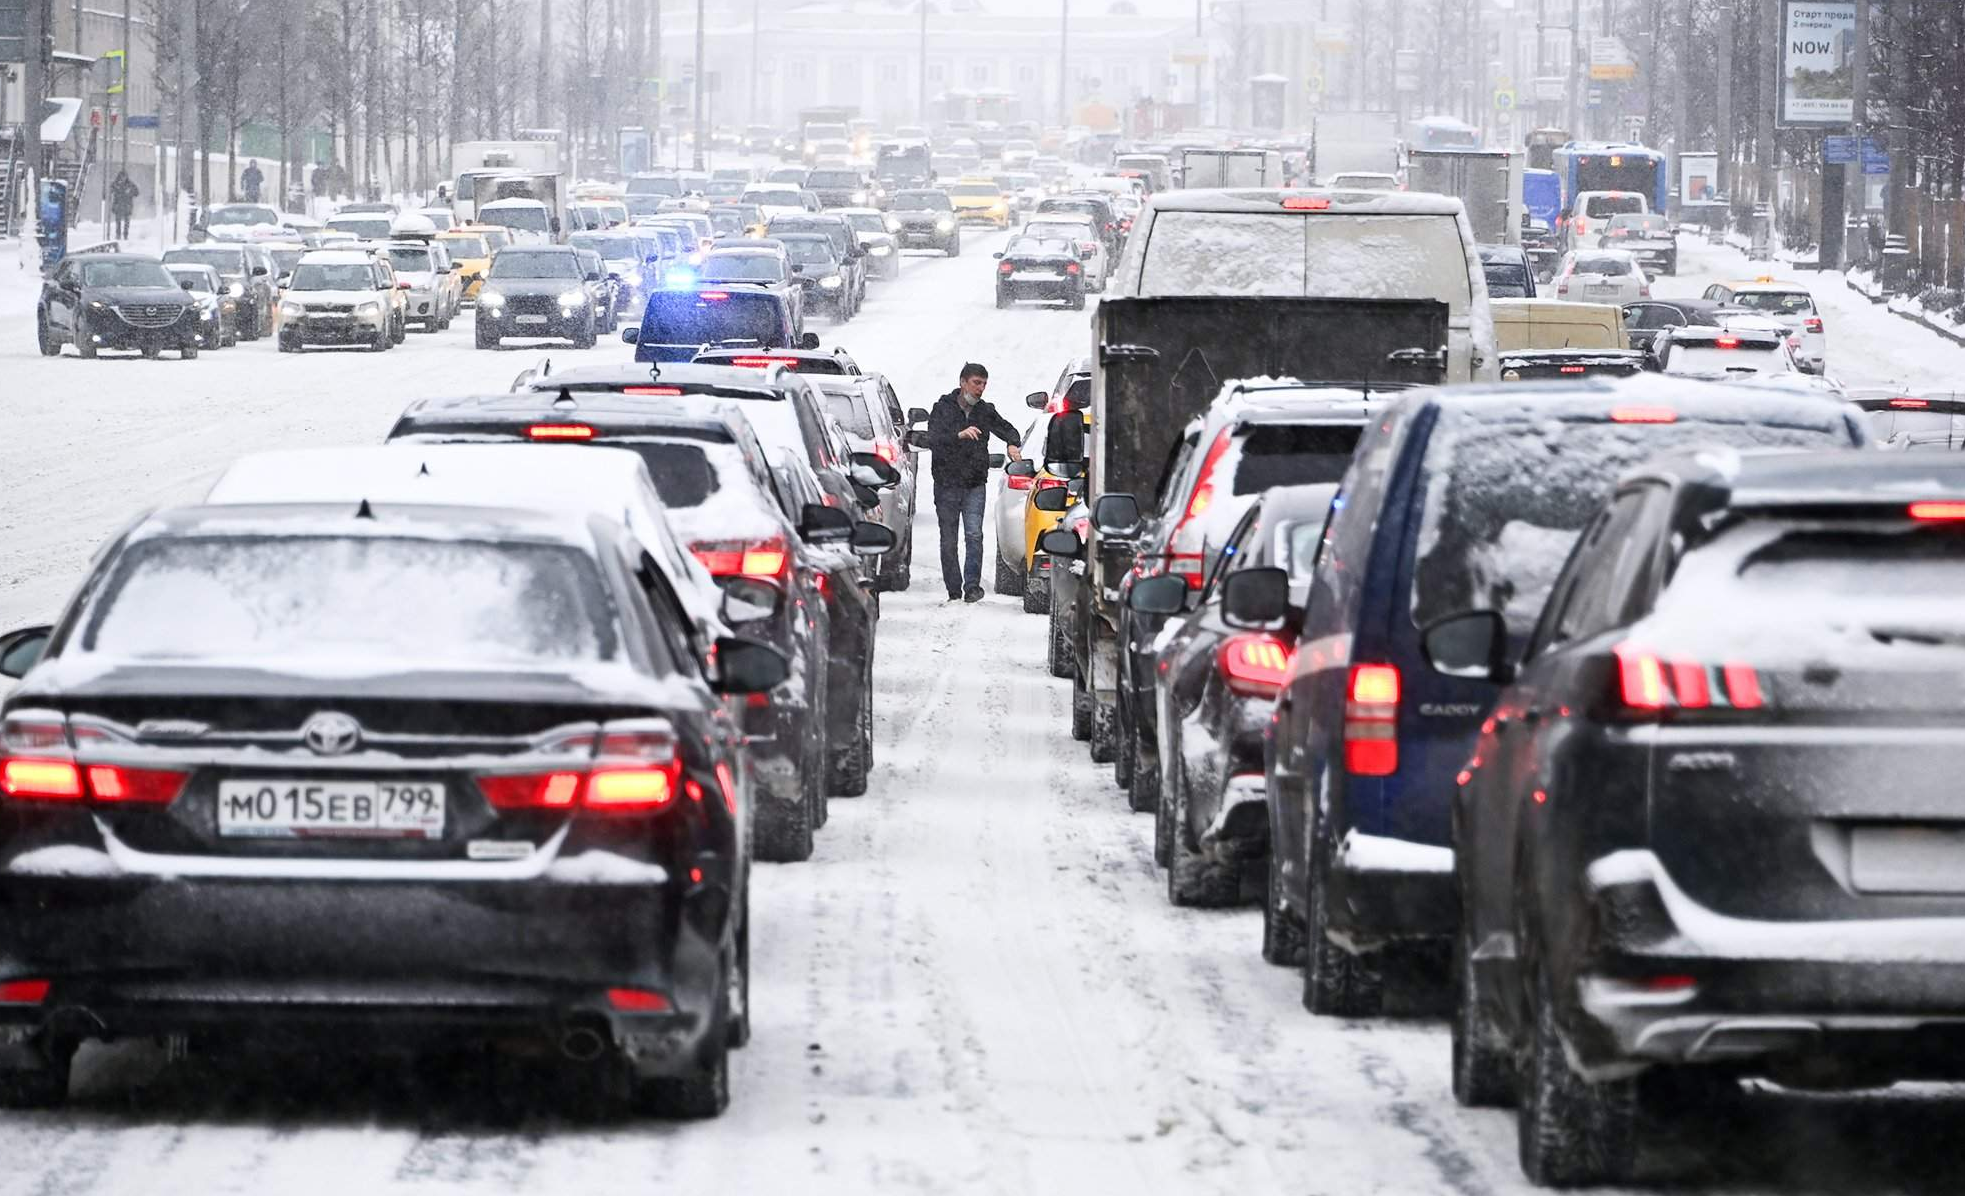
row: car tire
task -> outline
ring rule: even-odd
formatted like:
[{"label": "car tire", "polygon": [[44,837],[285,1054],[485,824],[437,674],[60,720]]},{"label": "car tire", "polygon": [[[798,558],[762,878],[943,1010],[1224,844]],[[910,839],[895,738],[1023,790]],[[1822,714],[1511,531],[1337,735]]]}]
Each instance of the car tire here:
[{"label": "car tire", "polygon": [[500,337],[479,326],[475,332],[475,348],[480,349],[497,349],[500,345]]},{"label": "car tire", "polygon": [[1050,605],[1047,650],[1047,667],[1051,676],[1058,678],[1070,678],[1073,674],[1073,664],[1069,639],[1068,608],[1055,601]]},{"label": "car tire", "polygon": [[809,746],[807,757],[800,771],[801,791],[809,811],[809,824],[815,831],[825,826],[829,820],[829,753],[825,733],[821,731]]},{"label": "car tire", "polygon": [[1283,907],[1281,864],[1272,835],[1271,848],[1266,860],[1267,883],[1263,915],[1262,958],[1269,964],[1286,967],[1302,967],[1305,960],[1305,936],[1301,919]]},{"label": "car tire", "polygon": [[98,348],[91,339],[86,318],[78,314],[75,319],[74,328],[74,342],[78,351],[78,355],[84,359],[93,360],[98,356]]},{"label": "car tire", "polygon": [[1129,773],[1128,800],[1130,811],[1156,813],[1164,804],[1165,794],[1162,789],[1163,772],[1157,750],[1157,742],[1149,743],[1149,737],[1140,735],[1136,728],[1129,736]]},{"label": "car tire", "polygon": [[1023,609],[1025,613],[1039,615],[1048,614],[1050,607],[1050,587],[1047,575],[1041,573],[1034,575],[1026,574],[1023,591]]},{"label": "car tire", "polygon": [[945,256],[950,257],[959,257],[961,252],[961,245],[959,235],[949,242],[945,252]]},{"label": "car tire", "polygon": [[[1161,803],[1168,832],[1167,895],[1170,904],[1177,907],[1220,908],[1235,905],[1239,896],[1239,875],[1237,870],[1208,859],[1188,844],[1188,796],[1192,787],[1183,779]],[[1175,760],[1170,767],[1181,770],[1181,761]]]},{"label": "car tire", "polygon": [[741,1049],[747,1045],[751,1037],[750,1000],[750,958],[748,936],[749,924],[746,899],[744,903],[744,919],[738,929],[731,976],[726,985],[726,999],[724,1009],[725,1042],[728,1049]]},{"label": "car tire", "polygon": [[1117,755],[1118,741],[1118,721],[1115,703],[1100,702],[1092,695],[1093,706],[1090,739],[1090,757],[1095,764],[1111,764]]},{"label": "car tire", "polygon": [[597,343],[597,334],[595,325],[590,321],[573,340],[574,348],[582,350],[593,349]]},{"label": "car tire", "polygon": [[862,678],[860,698],[855,716],[853,742],[843,747],[829,751],[827,762],[827,790],[831,796],[855,797],[864,795],[867,789],[871,761],[872,739],[872,679],[869,675]]},{"label": "car tire", "polygon": [[995,297],[995,307],[1000,310],[1010,308],[1013,304],[1013,300],[1003,288],[997,287]]},{"label": "car tire", "polygon": [[386,324],[381,328],[377,329],[374,339],[368,348],[372,352],[383,352],[391,348],[394,342]]},{"label": "car tire", "polygon": [[910,588],[911,578],[912,532],[910,527],[905,540],[895,555],[895,560],[884,570],[881,580],[882,589],[892,592],[904,592]]},{"label": "car tire", "polygon": [[160,358],[162,351],[160,347],[153,345],[143,345],[140,350],[141,356],[147,360],[155,360]]},{"label": "car tire", "polygon": [[1624,1182],[1634,1169],[1637,1138],[1636,1082],[1633,1078],[1591,1084],[1570,1067],[1555,1021],[1553,1002],[1546,977],[1540,975],[1531,999],[1532,1035],[1525,1055],[1517,1123],[1519,1161],[1525,1177],[1540,1187],[1565,1187]]},{"label": "car tire", "polygon": [[61,1042],[49,1043],[43,1035],[43,1042],[29,1044],[24,1052],[39,1057],[40,1067],[10,1067],[0,1071],[0,1108],[16,1109],[49,1108],[60,1106],[67,1100],[72,1060],[77,1044]]},{"label": "car tire", "polygon": [[61,341],[53,336],[44,315],[37,315],[36,330],[37,334],[37,345],[40,355],[47,357],[59,357],[61,350]]},{"label": "car tire", "polygon": [[285,353],[299,352],[302,346],[298,338],[282,332],[276,340],[277,351]]},{"label": "car tire", "polygon": [[1115,785],[1121,789],[1130,791],[1133,777],[1133,746],[1136,740],[1136,720],[1130,715],[1130,703],[1126,701],[1123,692],[1115,703],[1115,712],[1117,733],[1113,763]]},{"label": "car tire", "polygon": [[660,1118],[676,1120],[704,1120],[716,1118],[726,1110],[729,1102],[729,1069],[727,1031],[720,1027],[714,1027],[705,1037],[694,1066],[684,1075],[642,1079],[636,1083],[635,1102],[639,1112]]},{"label": "car tire", "polygon": [[1513,1103],[1513,1062],[1502,1031],[1481,1011],[1471,948],[1464,930],[1456,935],[1453,959],[1454,1006],[1450,1021],[1451,1051],[1451,1086],[1456,1101],[1465,1107],[1507,1107]]},{"label": "car tire", "polygon": [[407,318],[405,317],[396,321],[394,325],[391,340],[393,344],[403,344],[407,339]]},{"label": "car tire", "polygon": [[1329,865],[1330,848],[1321,829],[1312,827],[1311,865],[1306,880],[1309,910],[1307,921],[1302,1003],[1305,1009],[1316,1015],[1354,1018],[1375,1017],[1382,1006],[1382,981],[1375,962],[1348,952],[1331,940],[1328,933],[1328,910],[1324,879]]},{"label": "car tire", "polygon": [[180,346],[179,352],[181,360],[196,360],[200,351],[197,345],[188,344]]},{"label": "car tire", "polygon": [[1071,734],[1073,739],[1082,742],[1091,740],[1093,726],[1093,706],[1091,694],[1082,685],[1076,674],[1075,661],[1071,665],[1072,687]]},{"label": "car tire", "polygon": [[1022,573],[998,555],[995,565],[994,592],[1000,595],[1019,596],[1024,593],[1025,579]]},{"label": "car tire", "polygon": [[1082,291],[1070,297],[1067,305],[1068,310],[1077,311],[1083,311],[1086,307],[1086,301]]}]

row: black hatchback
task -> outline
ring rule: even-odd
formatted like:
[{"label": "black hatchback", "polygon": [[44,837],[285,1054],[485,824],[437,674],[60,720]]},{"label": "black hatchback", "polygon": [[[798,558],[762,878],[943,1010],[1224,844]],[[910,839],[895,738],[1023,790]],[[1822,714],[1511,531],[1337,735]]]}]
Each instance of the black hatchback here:
[{"label": "black hatchback", "polygon": [[[1519,1103],[1520,1160],[1531,1180],[1560,1185],[1628,1179],[1645,1119],[1684,1113],[1684,1095],[1751,1077],[1812,1089],[1885,1087],[1898,1080],[1965,1080],[1965,813],[1957,797],[1965,756],[1965,684],[1957,660],[1965,635],[1965,465],[1955,456],[1854,453],[1751,455],[1718,450],[1672,457],[1630,472],[1585,527],[1523,652],[1508,648],[1497,612],[1466,609],[1435,622],[1428,635],[1430,668],[1507,685],[1459,775],[1452,824],[1461,911],[1453,1088],[1464,1104]],[[1672,1103],[1640,1099],[1674,1090]]]},{"label": "black hatchback", "polygon": [[148,515],[108,545],[56,624],[0,639],[9,675],[40,656],[0,707],[0,1043],[0,1104],[52,1103],[65,1096],[70,1059],[82,1039],[173,1035],[251,1046],[297,1036],[394,1046],[500,1044],[566,1059],[662,1113],[713,1117],[728,1101],[727,1049],[747,1037],[748,763],[722,694],[765,692],[787,675],[775,649],[733,637],[717,641],[718,683],[698,671],[674,597],[637,582],[640,545],[614,521],[499,510],[359,504],[190,507]]},{"label": "black hatchback", "polygon": [[37,344],[42,356],[58,356],[64,344],[74,344],[81,358],[94,358],[103,349],[138,350],[150,358],[165,350],[177,350],[186,361],[197,357],[202,326],[199,304],[156,258],[133,254],[87,253],[67,257],[43,284],[37,312]]}]

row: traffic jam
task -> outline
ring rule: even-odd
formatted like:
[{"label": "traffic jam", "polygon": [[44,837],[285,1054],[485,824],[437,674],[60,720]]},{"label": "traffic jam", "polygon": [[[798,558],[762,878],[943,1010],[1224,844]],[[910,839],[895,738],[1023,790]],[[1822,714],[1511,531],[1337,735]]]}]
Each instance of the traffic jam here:
[{"label": "traffic jam", "polygon": [[[1454,118],[1325,111],[1309,132],[1101,133],[948,109],[921,125],[880,124],[844,108],[678,140],[694,169],[580,159],[549,138],[453,143],[441,186],[370,200],[217,203],[58,254],[0,296],[33,409],[12,405],[0,610],[0,1138],[27,1146],[0,1174],[32,1181],[91,1158],[115,1191],[146,1167],[138,1130],[243,1118],[287,1188],[319,1182],[281,1140],[363,1155],[342,1121],[377,1137],[374,1188],[490,1185],[453,1144],[425,1174],[412,1157],[465,1126],[557,1186],[668,1158],[681,1178],[882,1190],[1288,1190],[1325,1165],[1332,1191],[1944,1190],[1925,1151],[1956,1118],[1965,1071],[1965,828],[1952,785],[1961,745],[1965,482],[1954,344],[1859,292],[1869,279],[1723,228],[1685,182],[1711,158],[1545,128],[1507,145]],[[236,1142],[166,1166],[172,1190],[256,1167]]]}]

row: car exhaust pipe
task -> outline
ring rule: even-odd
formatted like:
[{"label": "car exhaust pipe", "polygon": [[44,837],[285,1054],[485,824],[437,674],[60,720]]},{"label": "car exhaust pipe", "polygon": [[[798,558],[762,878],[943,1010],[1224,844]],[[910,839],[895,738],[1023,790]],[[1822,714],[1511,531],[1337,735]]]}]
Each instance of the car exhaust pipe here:
[{"label": "car exhaust pipe", "polygon": [[563,1029],[559,1039],[559,1049],[565,1058],[578,1062],[591,1062],[601,1057],[611,1044],[611,1031],[605,1019],[597,1015],[580,1015]]}]

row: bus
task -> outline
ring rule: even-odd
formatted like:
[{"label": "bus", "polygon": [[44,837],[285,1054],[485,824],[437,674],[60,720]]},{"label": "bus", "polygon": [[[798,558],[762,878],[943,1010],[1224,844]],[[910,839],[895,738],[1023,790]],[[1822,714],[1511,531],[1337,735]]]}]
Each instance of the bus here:
[{"label": "bus", "polygon": [[1570,142],[1553,151],[1553,167],[1561,178],[1563,211],[1567,213],[1579,193],[1595,191],[1625,191],[1642,193],[1647,199],[1652,212],[1668,211],[1670,183],[1666,154],[1632,143]]},{"label": "bus", "polygon": [[1478,150],[1482,148],[1483,140],[1480,131],[1472,126],[1449,116],[1431,116],[1413,122],[1409,147],[1420,150]]}]

